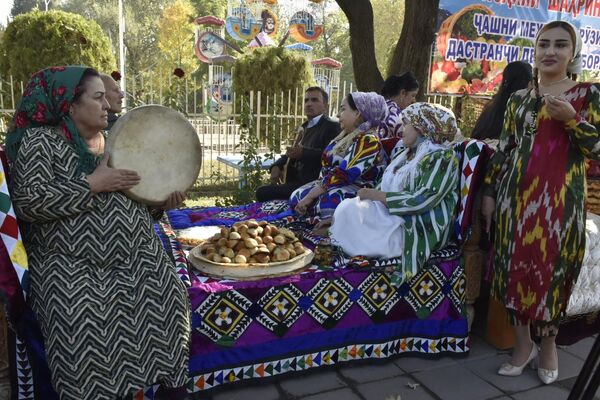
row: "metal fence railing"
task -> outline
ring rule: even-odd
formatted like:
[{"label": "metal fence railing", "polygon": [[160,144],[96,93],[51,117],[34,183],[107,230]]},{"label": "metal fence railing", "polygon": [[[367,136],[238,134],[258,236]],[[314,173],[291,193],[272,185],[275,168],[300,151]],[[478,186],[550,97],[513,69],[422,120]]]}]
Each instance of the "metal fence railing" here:
[{"label": "metal fence railing", "polygon": [[[185,114],[196,129],[200,141],[203,147],[203,163],[198,179],[199,184],[213,184],[227,177],[234,178],[238,172],[217,161],[217,157],[225,155],[238,154],[244,151],[241,145],[240,107],[239,94],[231,93],[230,102],[215,112],[214,102],[208,85],[193,78],[164,77],[164,79],[154,79],[132,78],[128,79],[128,106],[132,107],[147,104],[159,104],[175,108]],[[297,128],[304,121],[303,108],[304,87],[272,94],[253,92],[244,95],[248,110],[255,128],[259,152],[281,151],[294,140]],[[23,91],[24,83],[9,77],[0,77],[0,132],[5,132]],[[328,88],[331,100],[329,114],[335,117],[342,99],[354,89],[352,83],[340,82],[338,86]],[[458,97],[439,95],[428,95],[427,101],[443,105],[453,110],[459,102]]]}]

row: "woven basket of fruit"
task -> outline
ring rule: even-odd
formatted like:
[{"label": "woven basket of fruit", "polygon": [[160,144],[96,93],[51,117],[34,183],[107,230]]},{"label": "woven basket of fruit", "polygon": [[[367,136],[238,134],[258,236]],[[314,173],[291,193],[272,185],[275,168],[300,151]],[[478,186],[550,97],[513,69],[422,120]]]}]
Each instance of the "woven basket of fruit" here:
[{"label": "woven basket of fruit", "polygon": [[206,275],[219,278],[243,280],[250,280],[294,274],[310,265],[314,255],[312,251],[305,248],[301,242],[291,230],[275,226],[263,221],[250,220],[236,223],[230,228],[221,227],[220,232],[191,250],[188,258],[194,267]]}]

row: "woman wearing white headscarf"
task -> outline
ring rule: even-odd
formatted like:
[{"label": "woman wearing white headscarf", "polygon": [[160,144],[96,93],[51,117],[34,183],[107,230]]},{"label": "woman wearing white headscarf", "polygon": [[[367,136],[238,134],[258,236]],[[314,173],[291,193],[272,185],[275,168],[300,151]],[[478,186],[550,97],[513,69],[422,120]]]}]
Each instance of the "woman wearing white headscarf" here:
[{"label": "woman wearing white headscarf", "polygon": [[458,184],[459,174],[458,161],[452,149],[440,143],[453,139],[458,130],[455,117],[449,109],[424,103],[414,103],[403,110],[404,134],[403,138],[405,149],[395,157],[386,169],[378,189],[362,189],[358,191],[358,198],[344,200],[336,209],[330,231],[332,242],[342,247],[345,253],[354,256],[358,255],[383,258],[402,257],[400,277],[406,279],[414,275],[434,251],[444,246],[447,242],[453,226],[454,214],[458,199]]},{"label": "woman wearing white headscarf", "polygon": [[565,314],[572,286],[581,268],[585,246],[585,157],[597,159],[599,155],[600,103],[600,86],[589,83],[578,83],[574,80],[581,71],[581,40],[578,29],[563,21],[554,21],[543,26],[537,35],[535,51],[534,88],[515,92],[508,103],[498,151],[491,160],[485,182],[482,210],[488,231],[493,215],[495,219],[495,253],[492,295],[504,303],[514,326],[516,344],[510,362],[502,365],[497,373],[509,376],[519,376],[527,364],[538,356],[538,350],[530,336],[530,325],[542,337],[538,373],[539,378],[548,385],[558,378],[558,362],[555,341],[561,319]]}]

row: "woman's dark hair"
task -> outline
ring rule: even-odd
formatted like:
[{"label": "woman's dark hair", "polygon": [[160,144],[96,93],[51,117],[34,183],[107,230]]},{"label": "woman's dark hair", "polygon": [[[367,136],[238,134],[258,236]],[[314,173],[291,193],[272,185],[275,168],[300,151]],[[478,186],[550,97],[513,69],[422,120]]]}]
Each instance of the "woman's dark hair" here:
[{"label": "woman's dark hair", "polygon": [[347,98],[347,102],[349,106],[352,110],[357,111],[357,107],[353,98],[351,94],[352,93],[348,93]]},{"label": "woman's dark hair", "polygon": [[86,68],[75,90],[75,94],[72,102],[74,103],[78,102],[80,98],[85,91],[85,85],[91,78],[96,77],[100,78],[100,74],[96,70],[92,68]]},{"label": "woman's dark hair", "polygon": [[384,83],[382,88],[380,92],[383,97],[387,99],[394,97],[400,94],[401,90],[410,91],[419,90],[419,83],[415,77],[412,72],[409,71],[399,75],[393,75],[388,78]]},{"label": "woman's dark hair", "polygon": [[471,134],[472,138],[481,140],[486,139],[498,139],[500,135],[503,125],[506,106],[509,98],[515,91],[526,88],[532,79],[532,68],[530,64],[520,61],[515,61],[507,65],[503,72],[502,82],[498,91],[486,106],[477,120]]}]

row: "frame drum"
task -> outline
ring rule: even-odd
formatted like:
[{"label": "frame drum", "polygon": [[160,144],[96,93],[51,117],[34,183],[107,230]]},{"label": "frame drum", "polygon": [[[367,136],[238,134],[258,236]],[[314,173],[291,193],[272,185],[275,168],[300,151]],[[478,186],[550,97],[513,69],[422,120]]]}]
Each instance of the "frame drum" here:
[{"label": "frame drum", "polygon": [[200,170],[202,159],[202,148],[195,129],[189,121],[180,113],[167,107],[156,105],[147,105],[132,109],[118,119],[108,134],[105,149],[110,155],[109,167],[136,171],[142,177],[139,184],[124,192],[127,196],[138,202],[150,205],[161,205],[173,191],[185,192],[195,183]]}]

